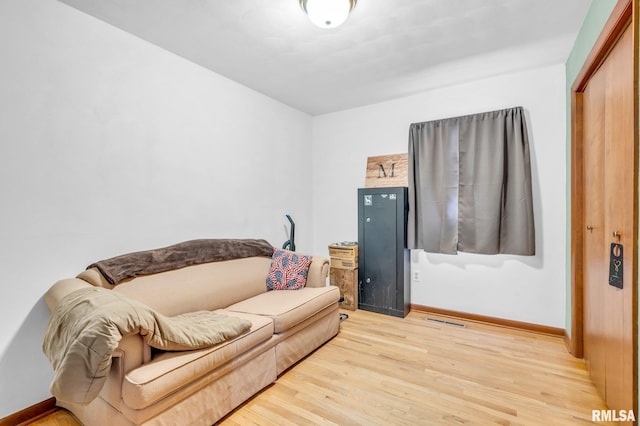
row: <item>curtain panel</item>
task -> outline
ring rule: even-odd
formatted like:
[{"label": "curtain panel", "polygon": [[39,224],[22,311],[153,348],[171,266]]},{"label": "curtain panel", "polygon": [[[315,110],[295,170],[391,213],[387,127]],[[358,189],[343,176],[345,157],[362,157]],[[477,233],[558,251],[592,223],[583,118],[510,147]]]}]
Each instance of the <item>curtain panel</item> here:
[{"label": "curtain panel", "polygon": [[459,251],[483,254],[535,255],[535,233],[533,211],[529,144],[525,116],[522,106],[502,110],[440,120],[411,124],[409,134],[409,205],[408,238],[409,248],[423,249],[428,252],[455,254]]}]

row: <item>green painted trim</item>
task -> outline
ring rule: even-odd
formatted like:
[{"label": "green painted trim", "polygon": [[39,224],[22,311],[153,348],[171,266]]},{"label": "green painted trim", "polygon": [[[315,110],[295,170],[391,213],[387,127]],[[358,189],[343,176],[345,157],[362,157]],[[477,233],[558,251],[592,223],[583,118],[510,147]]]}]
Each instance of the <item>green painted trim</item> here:
[{"label": "green painted trim", "polygon": [[567,205],[566,212],[566,266],[566,307],[565,328],[569,337],[571,333],[571,316],[572,312],[571,299],[571,181],[571,87],[578,74],[616,4],[618,0],[593,0],[565,65],[566,79],[566,154],[567,161],[566,174],[566,201]]}]

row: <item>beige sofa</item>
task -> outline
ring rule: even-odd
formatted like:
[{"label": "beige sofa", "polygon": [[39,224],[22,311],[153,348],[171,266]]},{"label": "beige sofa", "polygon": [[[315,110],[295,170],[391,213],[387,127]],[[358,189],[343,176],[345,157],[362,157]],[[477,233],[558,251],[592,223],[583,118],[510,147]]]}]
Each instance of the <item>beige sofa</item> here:
[{"label": "beige sofa", "polygon": [[58,281],[46,294],[47,305],[53,311],[60,300],[72,291],[89,286],[101,286],[142,302],[162,314],[169,316],[201,310],[218,310],[223,313],[250,320],[252,325],[249,331],[231,340],[206,349],[176,352],[165,352],[150,348],[140,335],[124,336],[112,357],[112,365],[105,385],[97,398],[87,406],[59,400],[57,404],[68,409],[85,425],[211,425],[259,391],[276,380],[277,376],[337,334],[339,329],[338,288],[325,285],[329,267],[327,259],[312,257],[305,288],[297,290],[266,290],[265,280],[272,260],[266,256],[245,258],[200,264],[150,275],[135,277],[113,287],[95,267],[84,271],[75,278]]}]

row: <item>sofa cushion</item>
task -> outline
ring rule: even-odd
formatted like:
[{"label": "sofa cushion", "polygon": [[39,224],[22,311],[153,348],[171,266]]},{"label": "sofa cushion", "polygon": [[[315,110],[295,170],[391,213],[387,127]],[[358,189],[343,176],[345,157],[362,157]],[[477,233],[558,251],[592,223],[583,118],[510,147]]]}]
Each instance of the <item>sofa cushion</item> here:
[{"label": "sofa cushion", "polygon": [[333,285],[329,287],[311,288],[305,287],[296,291],[271,291],[261,294],[227,307],[226,311],[242,312],[265,316],[273,319],[275,333],[282,333],[314,315],[332,304],[337,304],[340,297],[339,289]]},{"label": "sofa cushion", "polygon": [[269,289],[276,290],[294,290],[304,287],[306,283],[311,257],[302,255],[289,251],[275,248],[273,254],[270,269],[266,279],[266,284]]},{"label": "sofa cushion", "polygon": [[120,284],[112,290],[123,294],[132,299],[140,301],[155,310],[167,316],[174,316],[182,313],[203,310],[215,310],[267,291],[265,279],[270,266],[271,259],[266,257],[254,257],[195,265],[175,270],[135,278]]},{"label": "sofa cushion", "polygon": [[251,321],[253,325],[248,332],[232,340],[212,347],[199,350],[174,352],[160,352],[148,363],[127,373],[123,382],[122,391],[122,397],[126,405],[134,409],[143,409],[193,381],[213,371],[241,354],[249,351],[254,347],[270,339],[274,331],[272,319],[266,317],[223,310],[217,312]]}]

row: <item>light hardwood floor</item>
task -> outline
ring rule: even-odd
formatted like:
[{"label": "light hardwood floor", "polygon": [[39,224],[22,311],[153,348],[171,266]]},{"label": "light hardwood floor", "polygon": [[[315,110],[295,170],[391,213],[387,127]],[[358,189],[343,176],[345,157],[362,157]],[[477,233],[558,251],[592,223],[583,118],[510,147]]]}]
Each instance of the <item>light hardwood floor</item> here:
[{"label": "light hardwood floor", "polygon": [[[590,380],[584,364],[567,353],[562,338],[465,321],[453,320],[467,325],[463,328],[425,321],[426,313],[412,312],[403,319],[363,311],[347,312],[350,318],[342,323],[339,335],[281,376],[276,382],[222,420],[220,425],[448,425],[472,424],[527,425],[578,425],[591,423],[591,410],[606,408]],[[43,420],[38,425],[74,425],[61,422],[49,423]]]}]

